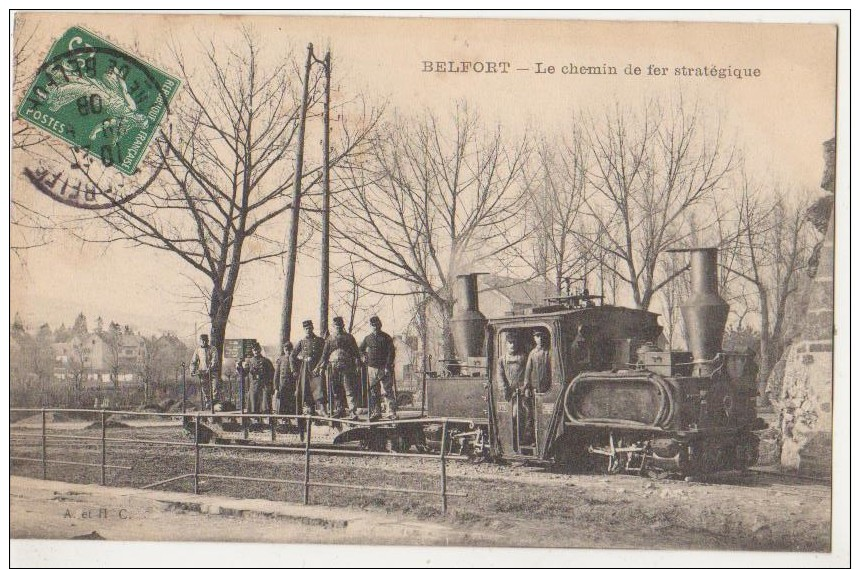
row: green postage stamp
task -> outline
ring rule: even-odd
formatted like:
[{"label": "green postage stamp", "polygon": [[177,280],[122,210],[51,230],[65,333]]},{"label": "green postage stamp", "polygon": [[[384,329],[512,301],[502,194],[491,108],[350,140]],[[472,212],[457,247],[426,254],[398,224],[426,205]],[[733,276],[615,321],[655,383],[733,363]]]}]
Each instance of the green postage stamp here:
[{"label": "green postage stamp", "polygon": [[107,167],[112,166],[127,175],[133,175],[180,85],[179,80],[79,27],[72,27],[55,42],[18,109],[19,117],[54,136],[93,155]]}]

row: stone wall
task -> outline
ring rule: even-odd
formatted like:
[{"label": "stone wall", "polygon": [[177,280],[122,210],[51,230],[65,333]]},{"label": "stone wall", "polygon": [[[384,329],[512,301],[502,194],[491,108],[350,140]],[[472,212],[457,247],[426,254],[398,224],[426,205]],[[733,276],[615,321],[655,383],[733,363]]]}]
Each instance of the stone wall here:
[{"label": "stone wall", "polygon": [[[780,414],[780,427],[782,436],[781,465],[812,476],[830,476],[832,447],[833,353],[834,217],[832,208],[829,223],[818,254],[817,270],[805,292],[806,311],[799,336],[783,356],[784,371],[781,378],[771,384],[776,394],[776,406]],[[829,140],[825,145],[826,168],[822,187],[832,193],[834,177],[828,171],[834,165],[835,143]]]}]

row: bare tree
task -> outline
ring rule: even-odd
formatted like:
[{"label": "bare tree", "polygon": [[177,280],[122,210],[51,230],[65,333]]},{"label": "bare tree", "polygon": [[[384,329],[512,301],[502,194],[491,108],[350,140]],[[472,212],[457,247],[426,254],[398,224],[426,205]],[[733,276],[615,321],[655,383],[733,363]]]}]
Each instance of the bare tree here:
[{"label": "bare tree", "polygon": [[[200,296],[206,300],[211,339],[221,358],[229,315],[236,302],[236,292],[242,268],[256,263],[277,262],[286,251],[281,236],[269,228],[292,208],[291,194],[295,171],[292,159],[297,138],[300,109],[301,73],[287,53],[279,64],[269,68],[263,64],[258,41],[248,29],[242,29],[242,47],[221,52],[212,45],[202,48],[201,57],[186,57],[178,48],[171,51],[184,84],[177,103],[172,104],[169,125],[162,129],[147,166],[151,173],[150,186],[130,201],[113,201],[113,209],[96,211],[95,218],[102,222],[101,229],[77,234],[89,242],[128,242],[172,254],[192,269]],[[335,163],[353,150],[373,125],[362,123],[353,132],[344,127],[332,159]],[[310,192],[321,176],[319,164],[304,170],[302,192]],[[310,106],[315,105],[317,93],[315,77]]]},{"label": "bare tree", "polygon": [[655,294],[687,267],[682,265],[670,274],[660,275],[658,260],[667,249],[680,245],[690,238],[691,230],[684,221],[686,213],[702,204],[711,193],[719,190],[735,165],[735,151],[724,144],[719,126],[710,131],[703,114],[696,106],[690,107],[681,102],[671,105],[651,100],[638,112],[623,110],[619,105],[597,118],[586,116],[582,118],[588,146],[592,154],[588,178],[588,190],[584,201],[589,216],[595,224],[596,234],[592,237],[593,245],[602,251],[602,267],[629,286],[634,306],[648,309]]},{"label": "bare tree", "polygon": [[81,402],[81,396],[83,393],[84,379],[87,377],[90,366],[89,359],[91,355],[91,350],[85,343],[85,337],[76,337],[72,343],[72,352],[69,356],[68,366],[71,372],[72,380],[70,387],[72,394],[70,398],[74,403],[75,406],[79,406]]},{"label": "bare tree", "polygon": [[102,333],[101,336],[107,348],[107,361],[109,369],[110,378],[115,394],[119,394],[119,374],[121,370],[123,342],[123,334],[121,326],[118,323],[111,321],[107,330]]},{"label": "bare tree", "polygon": [[10,349],[10,367],[9,382],[10,392],[17,401],[26,405],[47,405],[49,388],[52,380],[55,362],[53,346],[53,334],[50,327],[47,323],[41,325],[34,335],[27,333],[17,314],[10,331],[10,340],[15,340],[15,349]]},{"label": "bare tree", "polygon": [[[22,100],[31,83],[35,78],[35,72],[32,77],[27,71],[36,71],[34,57],[38,52],[34,47],[34,43],[38,43],[38,27],[18,15],[15,20],[14,37],[14,43],[12,51],[12,88],[15,105]],[[46,132],[19,118],[17,113],[13,113],[11,140],[13,150],[26,151],[32,150],[41,145],[50,138]]]},{"label": "bare tree", "polygon": [[760,361],[759,392],[764,397],[767,379],[774,364],[782,355],[786,343],[787,321],[791,308],[791,300],[797,291],[812,245],[806,215],[808,203],[790,204],[778,190],[757,185],[745,177],[742,183],[742,191],[735,205],[738,227],[733,245],[734,253],[731,264],[724,264],[723,269],[745,281],[752,289],[758,301],[754,310],[759,314],[760,342]]},{"label": "bare tree", "polygon": [[171,385],[170,393],[175,393],[176,384],[176,378],[180,364],[188,360],[187,353],[188,349],[176,335],[168,332],[159,336],[153,335],[143,337],[144,350],[142,354],[136,361],[136,371],[143,385],[144,395],[144,404],[149,403],[151,398],[160,390]]},{"label": "bare tree", "polygon": [[[14,195],[10,199],[10,224],[14,229],[10,234],[10,250],[22,260],[24,251],[52,243],[50,232],[54,225],[50,216],[38,211]],[[33,58],[36,51],[33,44],[37,39],[38,28],[16,15],[14,41],[12,53],[12,85],[13,103],[17,105],[23,98],[33,78],[28,74],[28,70],[35,69]],[[23,120],[13,110],[12,119],[11,148],[13,153],[31,153],[36,151],[47,142],[51,140],[48,134]]]},{"label": "bare tree", "polygon": [[364,322],[378,310],[384,296],[366,289],[365,285],[370,283],[373,277],[372,273],[362,272],[356,259],[350,256],[341,265],[334,268],[335,280],[334,302],[332,309],[332,314],[344,317],[347,331],[352,334],[356,327],[357,322]]},{"label": "bare tree", "polygon": [[565,280],[584,276],[588,266],[596,267],[597,263],[592,261],[594,246],[593,241],[582,237],[586,230],[587,216],[582,215],[588,168],[589,152],[584,143],[582,131],[574,127],[568,135],[554,140],[544,140],[539,144],[536,154],[537,172],[534,192],[529,192],[525,214],[530,231],[528,240],[511,249],[518,262],[524,263],[532,275],[552,284],[560,296]]},{"label": "bare tree", "polygon": [[681,303],[690,295],[690,279],[688,271],[679,272],[680,260],[676,255],[663,255],[659,261],[659,269],[661,274],[668,275],[677,275],[677,277],[670,280],[659,292],[662,308],[665,335],[670,349],[675,346],[675,341],[680,332],[683,337],[684,323],[680,313]]},{"label": "bare tree", "polygon": [[530,153],[528,137],[510,144],[498,128],[487,131],[476,115],[463,105],[458,105],[449,123],[428,112],[419,117],[394,120],[373,139],[370,158],[345,163],[341,170],[341,181],[349,190],[336,198],[336,222],[333,230],[338,247],[361,262],[374,279],[362,285],[364,289],[389,295],[426,294],[443,316],[443,349],[447,358],[453,353],[448,323],[454,308],[453,281],[457,273],[475,265],[496,260],[499,254],[519,241],[510,237],[517,230],[529,183],[524,168]]}]

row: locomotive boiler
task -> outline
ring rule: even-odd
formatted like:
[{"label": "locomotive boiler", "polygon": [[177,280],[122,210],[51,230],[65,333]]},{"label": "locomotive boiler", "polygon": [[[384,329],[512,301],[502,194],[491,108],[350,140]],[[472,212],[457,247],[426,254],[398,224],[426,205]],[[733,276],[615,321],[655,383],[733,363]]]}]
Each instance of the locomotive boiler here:
[{"label": "locomotive boiler", "polygon": [[[661,330],[655,313],[605,304],[602,297],[586,293],[555,298],[519,314],[488,320],[478,311],[477,274],[459,276],[461,306],[451,323],[460,360],[449,366],[450,373],[426,378],[427,415],[449,418],[454,439],[477,454],[499,459],[564,464],[574,468],[657,475],[695,476],[722,470],[743,469],[755,462],[757,454],[756,379],[750,353],[726,352],[721,345],[729,307],[718,292],[716,248],[683,249],[690,255],[692,294],[681,307],[689,352],[657,348]],[[542,337],[546,342],[541,380],[512,393],[501,382],[498,360],[504,356],[526,362]],[[430,446],[441,444],[437,433],[426,433]]]}]

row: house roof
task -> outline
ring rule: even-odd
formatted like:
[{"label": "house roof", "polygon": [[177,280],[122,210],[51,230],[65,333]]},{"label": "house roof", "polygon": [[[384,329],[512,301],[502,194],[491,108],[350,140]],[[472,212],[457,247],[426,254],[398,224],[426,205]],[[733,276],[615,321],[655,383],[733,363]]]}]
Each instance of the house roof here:
[{"label": "house roof", "polygon": [[137,348],[144,344],[144,339],[140,336],[128,334],[123,334],[120,338],[120,343],[119,341],[121,347],[132,347]]},{"label": "house roof", "polygon": [[526,280],[496,275],[484,275],[479,280],[479,293],[494,291],[502,295],[515,305],[544,305],[544,298],[556,296],[555,287],[542,283],[536,279]]}]

